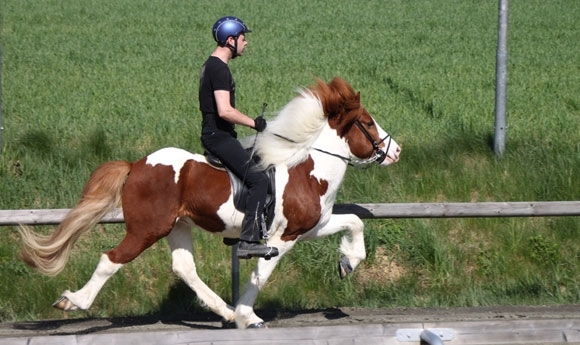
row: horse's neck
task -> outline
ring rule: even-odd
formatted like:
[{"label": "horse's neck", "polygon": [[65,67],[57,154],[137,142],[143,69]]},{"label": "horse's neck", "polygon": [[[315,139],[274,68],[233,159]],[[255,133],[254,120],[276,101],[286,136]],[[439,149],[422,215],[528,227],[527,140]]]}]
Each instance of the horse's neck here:
[{"label": "horse's neck", "polygon": [[335,195],[337,191],[342,183],[348,164],[343,158],[349,158],[349,149],[347,143],[342,139],[337,136],[336,131],[332,130],[330,127],[326,126],[321,133],[313,145],[310,154],[315,164],[312,174],[318,178],[328,181],[329,185],[328,195]]},{"label": "horse's neck", "polygon": [[314,142],[312,148],[329,152],[344,157],[349,157],[350,154],[348,145],[344,139],[340,138],[335,130],[331,129],[327,123],[321,131]]}]

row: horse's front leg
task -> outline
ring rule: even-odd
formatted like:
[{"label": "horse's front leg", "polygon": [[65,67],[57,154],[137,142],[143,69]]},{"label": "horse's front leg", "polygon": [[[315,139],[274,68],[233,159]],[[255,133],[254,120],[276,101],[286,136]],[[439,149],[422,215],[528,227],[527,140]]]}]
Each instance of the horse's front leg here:
[{"label": "horse's front leg", "polygon": [[342,239],[340,249],[343,256],[339,261],[339,273],[341,278],[345,278],[349,274],[366,258],[366,253],[364,241],[364,224],[360,218],[353,214],[332,214],[328,223],[317,231],[311,233],[307,233],[303,239],[314,239],[331,235],[341,231],[348,230],[348,232]]},{"label": "horse's front leg", "polygon": [[294,245],[296,241],[285,242],[279,239],[271,239],[268,243],[269,246],[277,247],[279,251],[279,255],[269,260],[260,258],[255,269],[252,273],[249,281],[246,285],[243,294],[239,300],[235,310],[235,319],[237,328],[265,328],[264,320],[256,315],[253,309],[254,304],[259,292],[265,284],[280,260]]}]

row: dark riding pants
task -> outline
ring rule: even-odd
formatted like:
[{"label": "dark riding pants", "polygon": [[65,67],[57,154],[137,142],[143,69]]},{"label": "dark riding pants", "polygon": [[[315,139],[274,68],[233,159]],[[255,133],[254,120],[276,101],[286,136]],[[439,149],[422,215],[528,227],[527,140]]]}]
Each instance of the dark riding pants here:
[{"label": "dark riding pants", "polygon": [[260,228],[259,224],[263,216],[263,209],[268,189],[269,180],[265,172],[260,170],[251,169],[252,165],[250,154],[243,148],[239,141],[226,132],[216,131],[215,132],[203,133],[201,139],[204,148],[220,159],[223,164],[239,178],[243,181],[249,191],[246,203],[246,207],[245,216],[242,223],[241,240],[251,242],[256,242],[260,241]]}]

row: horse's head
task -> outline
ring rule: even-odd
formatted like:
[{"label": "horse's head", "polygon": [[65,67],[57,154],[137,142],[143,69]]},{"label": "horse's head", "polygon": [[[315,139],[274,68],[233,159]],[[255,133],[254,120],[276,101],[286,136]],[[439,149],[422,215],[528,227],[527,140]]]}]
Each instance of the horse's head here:
[{"label": "horse's head", "polygon": [[311,90],[316,93],[321,102],[331,128],[337,131],[338,135],[346,141],[350,149],[352,162],[358,165],[376,162],[383,166],[398,162],[401,149],[391,136],[382,129],[360,103],[360,93],[356,93],[348,83],[340,78],[335,78],[327,84],[321,81]]}]

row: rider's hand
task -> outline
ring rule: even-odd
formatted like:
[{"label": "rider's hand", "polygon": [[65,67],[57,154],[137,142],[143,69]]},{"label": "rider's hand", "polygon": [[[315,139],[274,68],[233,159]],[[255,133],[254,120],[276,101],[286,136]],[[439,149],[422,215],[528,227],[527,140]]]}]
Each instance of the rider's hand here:
[{"label": "rider's hand", "polygon": [[254,119],[255,123],[254,128],[257,132],[261,132],[265,130],[267,126],[267,123],[263,116],[258,116],[258,117]]}]

